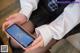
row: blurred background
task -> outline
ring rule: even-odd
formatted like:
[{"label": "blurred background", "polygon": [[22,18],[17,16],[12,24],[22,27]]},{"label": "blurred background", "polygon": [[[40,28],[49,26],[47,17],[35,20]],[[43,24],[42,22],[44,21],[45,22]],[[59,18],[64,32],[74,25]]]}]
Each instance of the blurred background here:
[{"label": "blurred background", "polygon": [[[0,38],[1,44],[9,45],[9,41],[8,40],[6,36],[2,31],[1,29],[3,29],[1,27],[3,22],[6,20],[4,19],[8,17],[8,16],[17,12],[20,10],[20,5],[19,0],[0,0]],[[71,31],[63,38],[69,37],[68,36],[73,34],[80,33],[80,24],[78,25]],[[12,53],[12,48],[9,46],[9,53]],[[60,44],[60,43],[59,42],[59,44]],[[66,44],[67,44],[67,43],[66,42]],[[16,53],[17,53],[17,52],[16,51]]]},{"label": "blurred background", "polygon": [[19,2],[19,0],[0,0],[0,25],[1,25],[5,18],[14,13],[19,11],[20,7]]},{"label": "blurred background", "polygon": [[9,52],[7,53],[12,53],[12,49],[9,44],[9,41],[5,34],[5,33],[2,32],[2,27],[1,27],[3,22],[6,20],[4,19],[8,17],[8,16],[17,12],[21,9],[20,8],[19,0],[0,0],[0,44],[3,45],[4,44],[5,45],[9,45]]}]

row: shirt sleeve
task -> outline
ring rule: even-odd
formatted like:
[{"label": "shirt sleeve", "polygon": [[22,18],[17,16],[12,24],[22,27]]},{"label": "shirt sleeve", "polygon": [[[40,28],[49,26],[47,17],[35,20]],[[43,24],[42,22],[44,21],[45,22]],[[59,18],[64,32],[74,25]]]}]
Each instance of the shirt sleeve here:
[{"label": "shirt sleeve", "polygon": [[20,13],[24,15],[29,19],[30,16],[32,12],[33,11],[37,9],[37,7],[39,0],[20,0],[21,8]]},{"label": "shirt sleeve", "polygon": [[70,4],[65,8],[63,13],[54,21],[47,25],[39,26],[41,27],[36,28],[36,32],[37,34],[41,34],[41,35],[43,38],[44,42],[44,46],[46,46],[53,37],[55,40],[59,40],[63,38],[65,35],[66,34],[78,24],[80,23],[80,4],[78,3],[73,3],[71,4]]}]

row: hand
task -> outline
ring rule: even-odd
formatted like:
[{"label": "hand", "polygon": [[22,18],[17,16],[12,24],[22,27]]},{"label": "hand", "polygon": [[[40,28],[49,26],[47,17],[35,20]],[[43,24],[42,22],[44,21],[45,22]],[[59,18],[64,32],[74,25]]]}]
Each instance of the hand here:
[{"label": "hand", "polygon": [[8,35],[5,31],[5,29],[14,23],[22,24],[26,22],[26,17],[23,15],[19,13],[15,13],[17,14],[14,14],[8,17],[5,22],[4,22],[2,26],[2,30]]},{"label": "hand", "polygon": [[[32,34],[34,31],[34,26],[31,21],[27,21],[29,22],[23,24],[21,27],[26,31],[27,31]],[[19,44],[13,39],[11,37],[11,43],[13,47],[20,48]],[[6,33],[4,26],[2,28],[7,36],[8,37],[10,36],[8,35],[10,34]],[[7,23],[6,21],[5,24]],[[34,35],[34,37],[35,37],[35,36]]]},{"label": "hand", "polygon": [[33,24],[29,19],[27,23],[26,21],[23,25],[21,25],[24,30],[29,32],[29,33],[33,34],[35,30],[35,28]]},{"label": "hand", "polygon": [[[29,47],[25,49],[24,53],[50,53],[49,50],[50,49],[52,49],[50,48],[58,42],[58,41],[53,39],[49,42],[47,46],[44,47],[43,44],[43,39],[40,35],[31,45],[30,47],[29,45]],[[40,42],[40,40],[41,40],[41,41]]]},{"label": "hand", "polygon": [[[21,26],[23,29],[31,34],[35,33],[34,32],[34,27],[31,21],[27,21],[29,22],[25,23]],[[12,46],[16,48],[20,48],[21,46],[18,44],[17,44],[16,40],[15,40],[12,38],[11,37],[11,42]],[[33,37],[36,37],[34,34]],[[8,35],[7,32],[6,34]]]},{"label": "hand", "polygon": [[41,47],[37,48],[28,52],[26,51],[23,52],[25,53],[50,53],[49,49],[46,48],[48,47]]},{"label": "hand", "polygon": [[[5,29],[14,23],[16,23],[20,25],[23,24],[22,26],[25,30],[26,31],[31,32],[29,33],[33,33],[34,29],[34,27],[31,21],[26,22],[27,18],[25,16],[18,13],[15,14],[10,16],[9,16],[3,24],[2,27],[2,29],[6,34],[9,39],[9,35],[10,34],[6,33]],[[11,38],[11,41],[13,45],[14,43],[14,47],[20,47],[19,44],[17,44],[15,40]]]},{"label": "hand", "polygon": [[22,24],[26,22],[27,20],[26,16],[22,14],[18,13],[16,13],[14,14],[9,16],[6,20],[6,21],[10,21],[11,23],[15,23]]},{"label": "hand", "polygon": [[44,45],[43,39],[41,35],[39,35],[39,37],[35,39],[35,40],[29,47],[24,50],[27,52],[29,52],[36,49],[40,47],[43,47]]},{"label": "hand", "polygon": [[14,23],[22,24],[26,22],[27,20],[27,18],[23,15],[19,13],[15,13],[17,14],[14,14],[8,17],[5,22],[4,21],[2,28],[3,26],[3,32],[5,28],[6,30],[6,26],[7,27],[13,24]]}]

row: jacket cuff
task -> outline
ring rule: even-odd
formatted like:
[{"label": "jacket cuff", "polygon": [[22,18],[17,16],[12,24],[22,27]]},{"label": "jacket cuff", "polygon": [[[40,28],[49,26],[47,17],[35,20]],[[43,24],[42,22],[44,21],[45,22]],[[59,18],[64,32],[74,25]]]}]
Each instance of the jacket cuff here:
[{"label": "jacket cuff", "polygon": [[48,25],[44,25],[35,29],[38,36],[39,33],[43,38],[44,42],[44,46],[45,46],[49,43],[52,38],[52,34],[51,30],[50,30]]},{"label": "jacket cuff", "polygon": [[33,9],[32,5],[28,5],[27,3],[26,7],[22,8],[21,9],[19,13],[25,15],[27,17],[28,21],[30,17],[33,10]]}]

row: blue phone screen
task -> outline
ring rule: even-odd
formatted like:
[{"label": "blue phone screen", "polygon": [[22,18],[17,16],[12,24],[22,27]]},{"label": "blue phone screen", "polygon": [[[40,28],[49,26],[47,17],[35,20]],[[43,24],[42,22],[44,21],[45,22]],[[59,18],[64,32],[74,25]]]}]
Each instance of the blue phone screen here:
[{"label": "blue phone screen", "polygon": [[21,28],[14,24],[15,25],[13,25],[7,29],[7,31],[11,37],[12,37],[24,47],[26,47],[32,42],[33,42],[34,39],[27,33],[22,30]]}]

